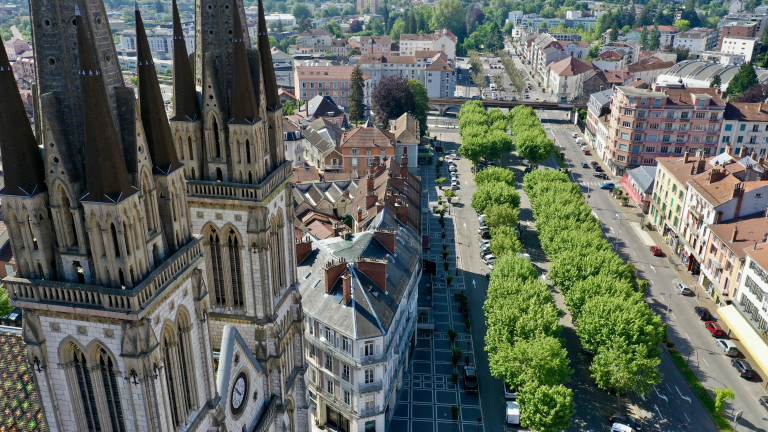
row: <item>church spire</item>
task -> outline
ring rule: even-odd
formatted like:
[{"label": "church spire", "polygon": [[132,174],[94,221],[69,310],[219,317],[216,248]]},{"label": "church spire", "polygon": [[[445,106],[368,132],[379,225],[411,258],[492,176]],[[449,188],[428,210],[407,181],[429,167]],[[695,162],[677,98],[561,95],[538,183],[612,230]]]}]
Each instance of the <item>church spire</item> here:
[{"label": "church spire", "polygon": [[266,100],[268,110],[272,111],[276,111],[282,107],[279,100],[277,84],[271,52],[271,48],[269,43],[268,30],[265,18],[262,0],[258,0],[258,18],[257,37],[258,47],[261,56],[262,74],[264,82]]},{"label": "church spire", "polygon": [[4,169],[5,187],[0,191],[0,195],[31,196],[46,190],[44,166],[38,145],[30,125],[4,45],[0,50],[0,91],[5,101],[0,108],[0,150],[5,157]]},{"label": "church spire", "polygon": [[248,60],[246,43],[244,38],[242,24],[239,11],[240,7],[236,1],[233,8],[233,76],[231,88],[232,99],[231,106],[231,115],[230,124],[253,124],[261,120],[258,111],[258,105],[256,99],[250,68]]},{"label": "church spire", "polygon": [[85,159],[85,187],[87,192],[81,200],[89,202],[116,203],[135,193],[136,189],[132,187],[124,159],[120,142],[113,119],[101,73],[96,61],[94,51],[87,33],[78,7],[76,6],[75,24],[77,29],[77,41],[79,56],[81,93],[83,112],[83,119]]},{"label": "church spire", "polygon": [[155,174],[166,175],[182,166],[177,156],[167,118],[154,63],[140,12],[137,7],[135,11],[137,56],[138,60],[137,65],[140,113]]},{"label": "church spire", "polygon": [[196,92],[195,87],[194,78],[190,64],[183,31],[177,6],[176,0],[173,0],[172,4],[173,14],[173,69],[174,115],[173,120],[180,121],[194,121],[200,118],[201,114]]}]

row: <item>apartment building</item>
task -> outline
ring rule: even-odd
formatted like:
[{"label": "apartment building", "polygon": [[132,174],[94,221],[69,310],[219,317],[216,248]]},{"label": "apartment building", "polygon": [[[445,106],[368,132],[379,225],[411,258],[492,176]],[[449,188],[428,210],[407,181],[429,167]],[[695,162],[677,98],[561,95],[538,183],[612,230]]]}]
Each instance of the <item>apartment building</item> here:
[{"label": "apartment building", "polygon": [[613,88],[609,88],[598,92],[591,93],[587,106],[587,115],[585,131],[585,137],[587,138],[587,142],[591,144],[597,152],[596,140],[598,133],[598,122],[605,116],[610,113],[610,106],[612,97],[614,92]]},{"label": "apartment building", "polygon": [[[147,39],[149,43],[151,53],[156,60],[167,60],[172,58],[173,50],[173,29],[165,26],[158,26],[153,29],[147,31]],[[120,38],[120,48],[124,50],[137,51],[136,30],[132,28],[123,31]],[[184,31],[184,42],[189,53],[195,50],[195,41],[194,26]]]},{"label": "apartment building", "polygon": [[718,146],[718,154],[724,153],[730,145],[734,157],[752,156],[754,160],[760,157],[765,157],[768,150],[768,104],[758,103],[728,103],[724,112],[723,123]]},{"label": "apartment building", "polygon": [[453,67],[448,64],[448,57],[444,52],[436,51],[417,51],[414,56],[407,55],[391,56],[369,54],[362,57],[357,63],[363,72],[372,77],[373,88],[384,78],[392,76],[398,76],[419,81],[424,85],[430,98],[440,98],[453,97],[455,90],[455,76]]},{"label": "apartment building", "polygon": [[568,57],[564,59],[553,63],[547,66],[547,76],[546,85],[549,87],[551,94],[555,96],[557,101],[564,102],[581,97],[580,91],[586,74],[593,71],[591,66],[573,57]]},{"label": "apartment building", "polygon": [[736,23],[741,25],[751,23],[755,23],[755,37],[761,38],[768,22],[768,15],[757,13],[734,13],[724,16],[726,17],[721,18],[718,24],[718,32],[719,36],[723,36],[722,28],[730,24]]},{"label": "apartment building", "polygon": [[456,83],[454,70],[447,62],[445,58],[439,57],[425,68],[425,76],[424,81],[427,92],[428,98],[450,98],[454,97]]},{"label": "apartment building", "polygon": [[450,63],[455,62],[456,52],[456,47],[457,39],[455,35],[446,29],[438,30],[431,34],[402,34],[400,37],[400,55],[407,56],[414,56],[417,51],[440,51],[446,54]]},{"label": "apartment building", "polygon": [[357,47],[363,55],[372,54],[389,56],[392,44],[392,40],[390,36],[367,36],[363,37],[360,37]]},{"label": "apartment building", "polygon": [[370,174],[375,158],[385,158],[394,157],[396,153],[396,140],[394,135],[388,131],[382,130],[367,122],[364,126],[344,132],[338,145],[338,149],[342,155],[343,161],[343,172],[352,174],[353,178],[360,178]]},{"label": "apartment building", "polygon": [[732,157],[730,149],[710,160],[713,168],[688,180],[688,187],[680,228],[680,237],[683,242],[682,262],[692,274],[699,275],[710,234],[710,226],[764,211],[768,202],[768,178],[763,160],[755,161],[747,157],[738,159]]},{"label": "apartment building", "polygon": [[572,41],[562,41],[561,39],[557,39],[564,45],[564,50],[567,55],[575,58],[579,60],[584,60],[588,56],[589,50],[589,44],[585,41],[576,40]]},{"label": "apartment building", "polygon": [[706,51],[714,49],[717,45],[718,40],[716,32],[714,30],[706,28],[694,28],[676,35],[674,39],[673,46],[675,48],[689,49],[691,51]]},{"label": "apartment building", "polygon": [[[294,69],[294,82],[296,86],[296,95],[302,101],[306,101],[318,95],[331,96],[342,107],[348,107],[351,94],[351,76],[354,66],[300,66],[296,65]],[[363,73],[364,84],[363,88],[364,98],[364,103],[369,106],[371,93],[373,89],[372,77]]]},{"label": "apartment building", "polygon": [[[661,25],[657,27],[660,34],[660,46],[662,47],[673,46],[676,35],[680,34],[680,29],[673,26]],[[629,31],[625,37],[629,40],[639,41],[644,28],[640,27]],[[654,30],[654,26],[649,25],[645,27],[645,29],[649,35]]]},{"label": "apartment building", "polygon": [[542,82],[546,81],[548,74],[546,68],[550,63],[565,59],[567,56],[563,50],[563,44],[547,33],[541,33],[531,43],[528,50],[528,57],[531,67]]},{"label": "apartment building", "polygon": [[755,61],[760,51],[760,39],[753,37],[742,37],[730,36],[728,37],[724,37],[721,44],[720,51],[725,54],[733,54],[742,55],[748,61]]},{"label": "apartment building", "polygon": [[308,46],[317,45],[330,46],[333,38],[333,36],[329,31],[322,29],[307,29],[301,33],[296,37],[297,45],[302,46]]},{"label": "apartment building", "polygon": [[402,165],[404,163],[409,169],[418,170],[418,161],[417,154],[421,139],[420,128],[418,120],[409,113],[406,112],[397,119],[390,122],[390,130],[394,136],[396,141],[395,156],[396,161]]},{"label": "apartment building", "polygon": [[342,236],[319,240],[310,236],[296,243],[297,271],[304,277],[299,286],[303,307],[310,402],[316,407],[311,413],[311,422],[327,429],[349,432],[384,432],[388,421],[394,413],[416,341],[416,326],[418,287],[422,272],[420,236],[387,209],[382,209],[367,228],[353,235],[346,231]]},{"label": "apartment building", "polygon": [[744,249],[746,259],[738,288],[734,290],[733,303],[728,306],[718,309],[719,316],[724,320],[735,337],[739,339],[747,351],[752,355],[763,374],[768,374],[768,358],[758,354],[768,349],[768,243],[761,241]]},{"label": "apartment building", "polygon": [[752,22],[731,22],[724,25],[720,28],[718,49],[722,49],[723,42],[725,38],[733,37],[760,38],[758,30],[758,23]]},{"label": "apartment building", "polygon": [[615,175],[623,175],[627,169],[642,165],[655,165],[657,156],[674,155],[681,157],[687,151],[694,153],[698,150],[702,150],[704,155],[709,155],[715,152],[720,131],[725,104],[717,90],[709,88],[663,88],[659,91],[638,88],[631,86],[617,86],[611,105],[610,126],[610,135],[603,159]]}]

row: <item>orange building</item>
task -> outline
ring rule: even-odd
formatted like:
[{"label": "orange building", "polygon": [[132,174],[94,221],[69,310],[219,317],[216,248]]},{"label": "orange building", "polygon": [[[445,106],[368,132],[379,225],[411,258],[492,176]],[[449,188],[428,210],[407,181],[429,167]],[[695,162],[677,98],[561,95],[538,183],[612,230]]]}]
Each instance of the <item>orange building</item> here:
[{"label": "orange building", "polygon": [[393,134],[387,131],[380,130],[368,121],[365,126],[345,132],[338,147],[341,152],[343,160],[343,172],[352,174],[355,177],[359,177],[366,176],[370,173],[372,164],[375,157],[384,158],[394,157],[396,140]]}]

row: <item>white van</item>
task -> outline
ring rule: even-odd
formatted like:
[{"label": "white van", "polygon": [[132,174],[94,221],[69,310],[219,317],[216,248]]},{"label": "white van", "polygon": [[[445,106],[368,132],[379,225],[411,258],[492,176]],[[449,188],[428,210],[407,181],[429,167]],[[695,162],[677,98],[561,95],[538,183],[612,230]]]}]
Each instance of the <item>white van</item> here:
[{"label": "white van", "polygon": [[726,356],[733,357],[737,356],[739,353],[739,351],[735,344],[731,341],[726,339],[716,339],[716,343],[719,348],[722,349]]},{"label": "white van", "polygon": [[611,428],[611,432],[636,432],[629,426],[624,424],[618,423],[614,423]]},{"label": "white van", "polygon": [[520,424],[520,413],[519,404],[514,401],[507,401],[506,406],[506,423],[516,425]]}]

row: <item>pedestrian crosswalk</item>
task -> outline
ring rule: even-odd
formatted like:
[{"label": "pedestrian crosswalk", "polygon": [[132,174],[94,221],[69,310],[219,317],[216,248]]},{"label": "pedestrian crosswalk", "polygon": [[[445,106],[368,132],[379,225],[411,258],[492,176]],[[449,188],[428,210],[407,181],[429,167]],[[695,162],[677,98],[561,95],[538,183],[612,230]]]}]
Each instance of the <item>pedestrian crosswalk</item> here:
[{"label": "pedestrian crosswalk", "polygon": [[611,180],[603,180],[599,181],[591,182],[581,181],[576,182],[579,186],[588,187],[598,187],[604,183]]}]

